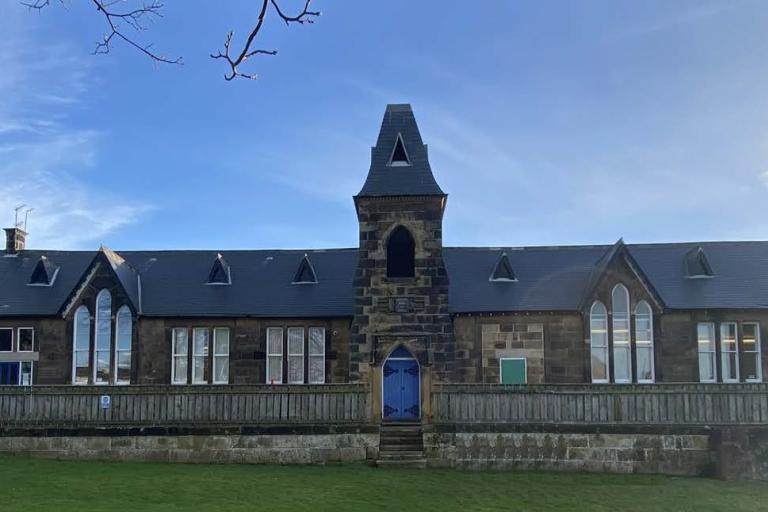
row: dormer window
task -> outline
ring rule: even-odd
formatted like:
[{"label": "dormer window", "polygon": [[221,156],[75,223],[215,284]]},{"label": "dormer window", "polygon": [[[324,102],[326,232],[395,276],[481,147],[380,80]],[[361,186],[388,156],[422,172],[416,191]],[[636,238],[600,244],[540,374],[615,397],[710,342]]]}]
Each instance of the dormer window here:
[{"label": "dormer window", "polygon": [[392,153],[389,160],[388,165],[393,167],[402,166],[410,166],[411,163],[402,138],[402,134],[398,133]]},{"label": "dormer window", "polygon": [[686,253],[685,260],[685,277],[690,278],[710,278],[714,276],[714,272],[702,247],[698,247]]},{"label": "dormer window", "polygon": [[517,280],[506,252],[502,252],[500,257],[494,268],[489,280],[493,282],[515,282]]},{"label": "dormer window", "polygon": [[59,267],[54,264],[45,256],[41,256],[36,265],[33,271],[28,284],[32,286],[52,286],[58,274]]},{"label": "dormer window", "polygon": [[213,285],[231,285],[231,273],[230,266],[220,253],[219,253],[214,261],[209,274],[208,280],[206,284]]},{"label": "dormer window", "polygon": [[318,283],[316,274],[307,254],[305,254],[293,279],[293,284],[314,284]]}]

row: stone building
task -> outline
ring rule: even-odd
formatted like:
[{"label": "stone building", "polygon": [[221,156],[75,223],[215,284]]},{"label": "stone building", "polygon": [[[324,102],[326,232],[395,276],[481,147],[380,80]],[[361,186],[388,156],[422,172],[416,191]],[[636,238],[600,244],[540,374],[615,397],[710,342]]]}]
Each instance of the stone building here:
[{"label": "stone building", "polygon": [[0,384],[34,385],[259,384],[369,383],[377,420],[415,420],[423,416],[431,383],[500,383],[504,384],[585,383],[761,382],[768,365],[761,355],[768,317],[768,242],[720,242],[610,245],[538,247],[443,247],[442,224],[448,198],[432,174],[427,150],[409,105],[388,105],[364,184],[354,201],[359,223],[359,247],[327,250],[163,251],[66,251],[25,249],[26,233],[18,227],[6,229],[7,244],[0,256]]}]

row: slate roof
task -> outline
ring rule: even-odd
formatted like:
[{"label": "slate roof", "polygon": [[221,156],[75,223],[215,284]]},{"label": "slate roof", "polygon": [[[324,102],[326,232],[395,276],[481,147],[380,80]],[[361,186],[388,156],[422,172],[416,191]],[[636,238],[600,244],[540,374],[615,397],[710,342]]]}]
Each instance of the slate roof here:
[{"label": "slate roof", "polygon": [[[231,316],[274,317],[352,317],[354,310],[353,280],[357,263],[357,249],[305,250],[257,250],[221,251],[231,270],[232,284],[225,286],[206,285],[211,266],[220,251],[122,251],[118,253],[101,248],[136,307],[141,304],[141,314],[148,316],[226,317]],[[450,282],[448,307],[452,313],[471,313],[517,311],[579,311],[584,291],[594,279],[594,272],[616,245],[587,246],[479,248],[444,247],[444,258]],[[668,309],[768,308],[768,242],[706,242],[700,243],[625,245],[628,251]],[[100,251],[48,251],[26,250],[13,257],[0,251],[0,316],[55,316]],[[686,278],[685,266],[686,254],[701,246],[715,275],[709,278]],[[45,256],[60,268],[52,287],[28,286],[30,277],[41,256]],[[491,281],[489,277],[504,251],[518,281]],[[294,284],[293,280],[306,253],[317,276],[317,284]],[[138,288],[138,274],[141,278],[141,294]]]},{"label": "slate roof", "polygon": [[[371,152],[371,165],[365,182],[357,197],[416,196],[441,196],[445,195],[435,180],[428,160],[427,147],[423,142],[410,104],[389,104],[386,109],[377,141]],[[411,166],[390,166],[389,162],[399,134],[401,135]]]}]

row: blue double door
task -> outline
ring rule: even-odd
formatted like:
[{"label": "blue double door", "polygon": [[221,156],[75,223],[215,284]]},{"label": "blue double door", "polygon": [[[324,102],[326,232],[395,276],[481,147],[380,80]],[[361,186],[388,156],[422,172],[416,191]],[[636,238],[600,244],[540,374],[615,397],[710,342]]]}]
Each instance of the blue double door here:
[{"label": "blue double door", "polygon": [[0,385],[19,385],[20,362],[0,362]]},{"label": "blue double door", "polygon": [[411,421],[420,419],[420,388],[419,367],[417,361],[412,358],[396,358],[390,357],[385,363],[383,369],[383,419],[387,421]]}]

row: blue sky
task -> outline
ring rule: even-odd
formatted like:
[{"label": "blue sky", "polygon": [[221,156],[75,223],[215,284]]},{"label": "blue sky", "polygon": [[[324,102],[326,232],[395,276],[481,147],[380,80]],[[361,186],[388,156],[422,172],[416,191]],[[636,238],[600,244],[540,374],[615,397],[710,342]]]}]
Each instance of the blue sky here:
[{"label": "blue sky", "polygon": [[0,220],[10,226],[14,205],[31,204],[29,248],[95,249],[101,242],[115,249],[356,247],[357,225],[351,197],[361,188],[386,103],[412,103],[439,183],[449,194],[444,230],[445,245],[530,245],[611,243],[620,237],[632,243],[724,239],[768,239],[768,3],[761,1],[630,1],[484,2],[479,10],[462,2],[314,2],[324,15],[313,26],[284,26],[273,19],[261,35],[261,46],[279,48],[279,56],[256,59],[248,69],[260,74],[259,81],[223,81],[224,65],[208,58],[231,28],[242,37],[255,18],[253,1],[203,2],[168,2],[164,16],[141,38],[170,56],[183,55],[185,66],[157,66],[124,45],[116,44],[110,56],[89,55],[104,30],[101,18],[75,1],[32,14],[12,0],[4,0],[0,13]]}]

